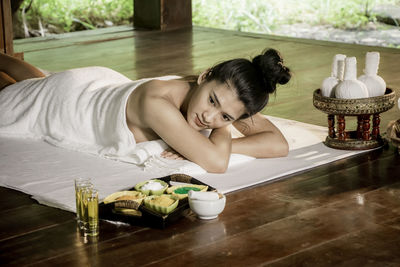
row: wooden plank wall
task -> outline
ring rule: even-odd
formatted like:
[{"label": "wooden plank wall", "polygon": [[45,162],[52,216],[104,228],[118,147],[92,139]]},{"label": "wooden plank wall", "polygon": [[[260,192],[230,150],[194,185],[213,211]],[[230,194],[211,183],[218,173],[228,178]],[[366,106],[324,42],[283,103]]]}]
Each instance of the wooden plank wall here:
[{"label": "wooden plank wall", "polygon": [[192,15],[191,0],[145,0],[147,1],[139,0],[134,0],[134,22],[135,28],[142,28],[163,30],[178,29],[176,28],[191,27],[192,25]]},{"label": "wooden plank wall", "polygon": [[13,37],[12,22],[11,7],[10,0],[0,0],[0,51],[9,55],[13,55],[14,54],[13,47]]}]

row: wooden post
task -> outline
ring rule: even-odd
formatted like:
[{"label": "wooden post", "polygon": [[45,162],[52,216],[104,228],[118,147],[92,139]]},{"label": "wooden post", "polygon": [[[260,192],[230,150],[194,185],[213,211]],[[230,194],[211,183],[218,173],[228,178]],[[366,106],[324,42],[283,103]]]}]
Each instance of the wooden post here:
[{"label": "wooden post", "polygon": [[357,117],[357,125],[356,138],[358,139],[362,139],[363,133],[363,117],[364,116],[360,115],[358,116]]},{"label": "wooden post", "polygon": [[190,27],[192,26],[192,15],[191,0],[134,0],[134,28],[145,28],[162,30],[177,29],[177,28]]},{"label": "wooden post", "polygon": [[372,138],[373,140],[377,140],[379,135],[380,135],[380,131],[379,127],[380,123],[380,115],[378,114],[373,114],[373,123]]},{"label": "wooden post", "polygon": [[331,114],[329,114],[328,117],[328,130],[329,128],[328,134],[330,138],[335,138],[335,116]]},{"label": "wooden post", "polygon": [[12,22],[11,7],[10,0],[0,0],[0,52],[10,55],[14,56],[13,45],[13,37]]},{"label": "wooden post", "polygon": [[346,140],[345,125],[345,116],[343,115],[338,115],[337,123],[338,125],[338,139],[343,141]]},{"label": "wooden post", "polygon": [[363,140],[367,141],[370,140],[370,115],[363,115],[363,132],[362,136]]}]

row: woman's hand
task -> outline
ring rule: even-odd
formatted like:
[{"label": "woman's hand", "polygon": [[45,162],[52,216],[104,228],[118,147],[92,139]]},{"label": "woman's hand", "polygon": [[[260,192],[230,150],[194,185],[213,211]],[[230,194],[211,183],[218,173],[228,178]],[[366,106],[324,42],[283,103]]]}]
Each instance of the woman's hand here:
[{"label": "woman's hand", "polygon": [[174,150],[170,148],[169,148],[165,150],[161,153],[161,157],[169,159],[180,160],[184,160],[185,158],[177,152]]}]

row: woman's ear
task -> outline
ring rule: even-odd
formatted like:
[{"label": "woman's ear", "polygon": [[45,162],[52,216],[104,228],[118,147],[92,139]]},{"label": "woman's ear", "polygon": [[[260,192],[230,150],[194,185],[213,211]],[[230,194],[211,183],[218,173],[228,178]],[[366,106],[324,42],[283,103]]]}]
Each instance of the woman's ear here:
[{"label": "woman's ear", "polygon": [[203,81],[204,81],[210,70],[211,69],[208,69],[206,70],[199,75],[198,78],[197,82],[199,86]]}]

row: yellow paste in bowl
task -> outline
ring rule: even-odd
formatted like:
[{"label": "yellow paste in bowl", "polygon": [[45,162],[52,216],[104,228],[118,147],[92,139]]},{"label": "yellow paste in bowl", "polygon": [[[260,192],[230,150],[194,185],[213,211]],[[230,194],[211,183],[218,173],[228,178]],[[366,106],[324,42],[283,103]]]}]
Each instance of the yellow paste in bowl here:
[{"label": "yellow paste in bowl", "polygon": [[159,206],[164,207],[168,207],[174,203],[176,201],[167,196],[161,195],[161,196],[150,199],[149,202],[150,204]]}]

